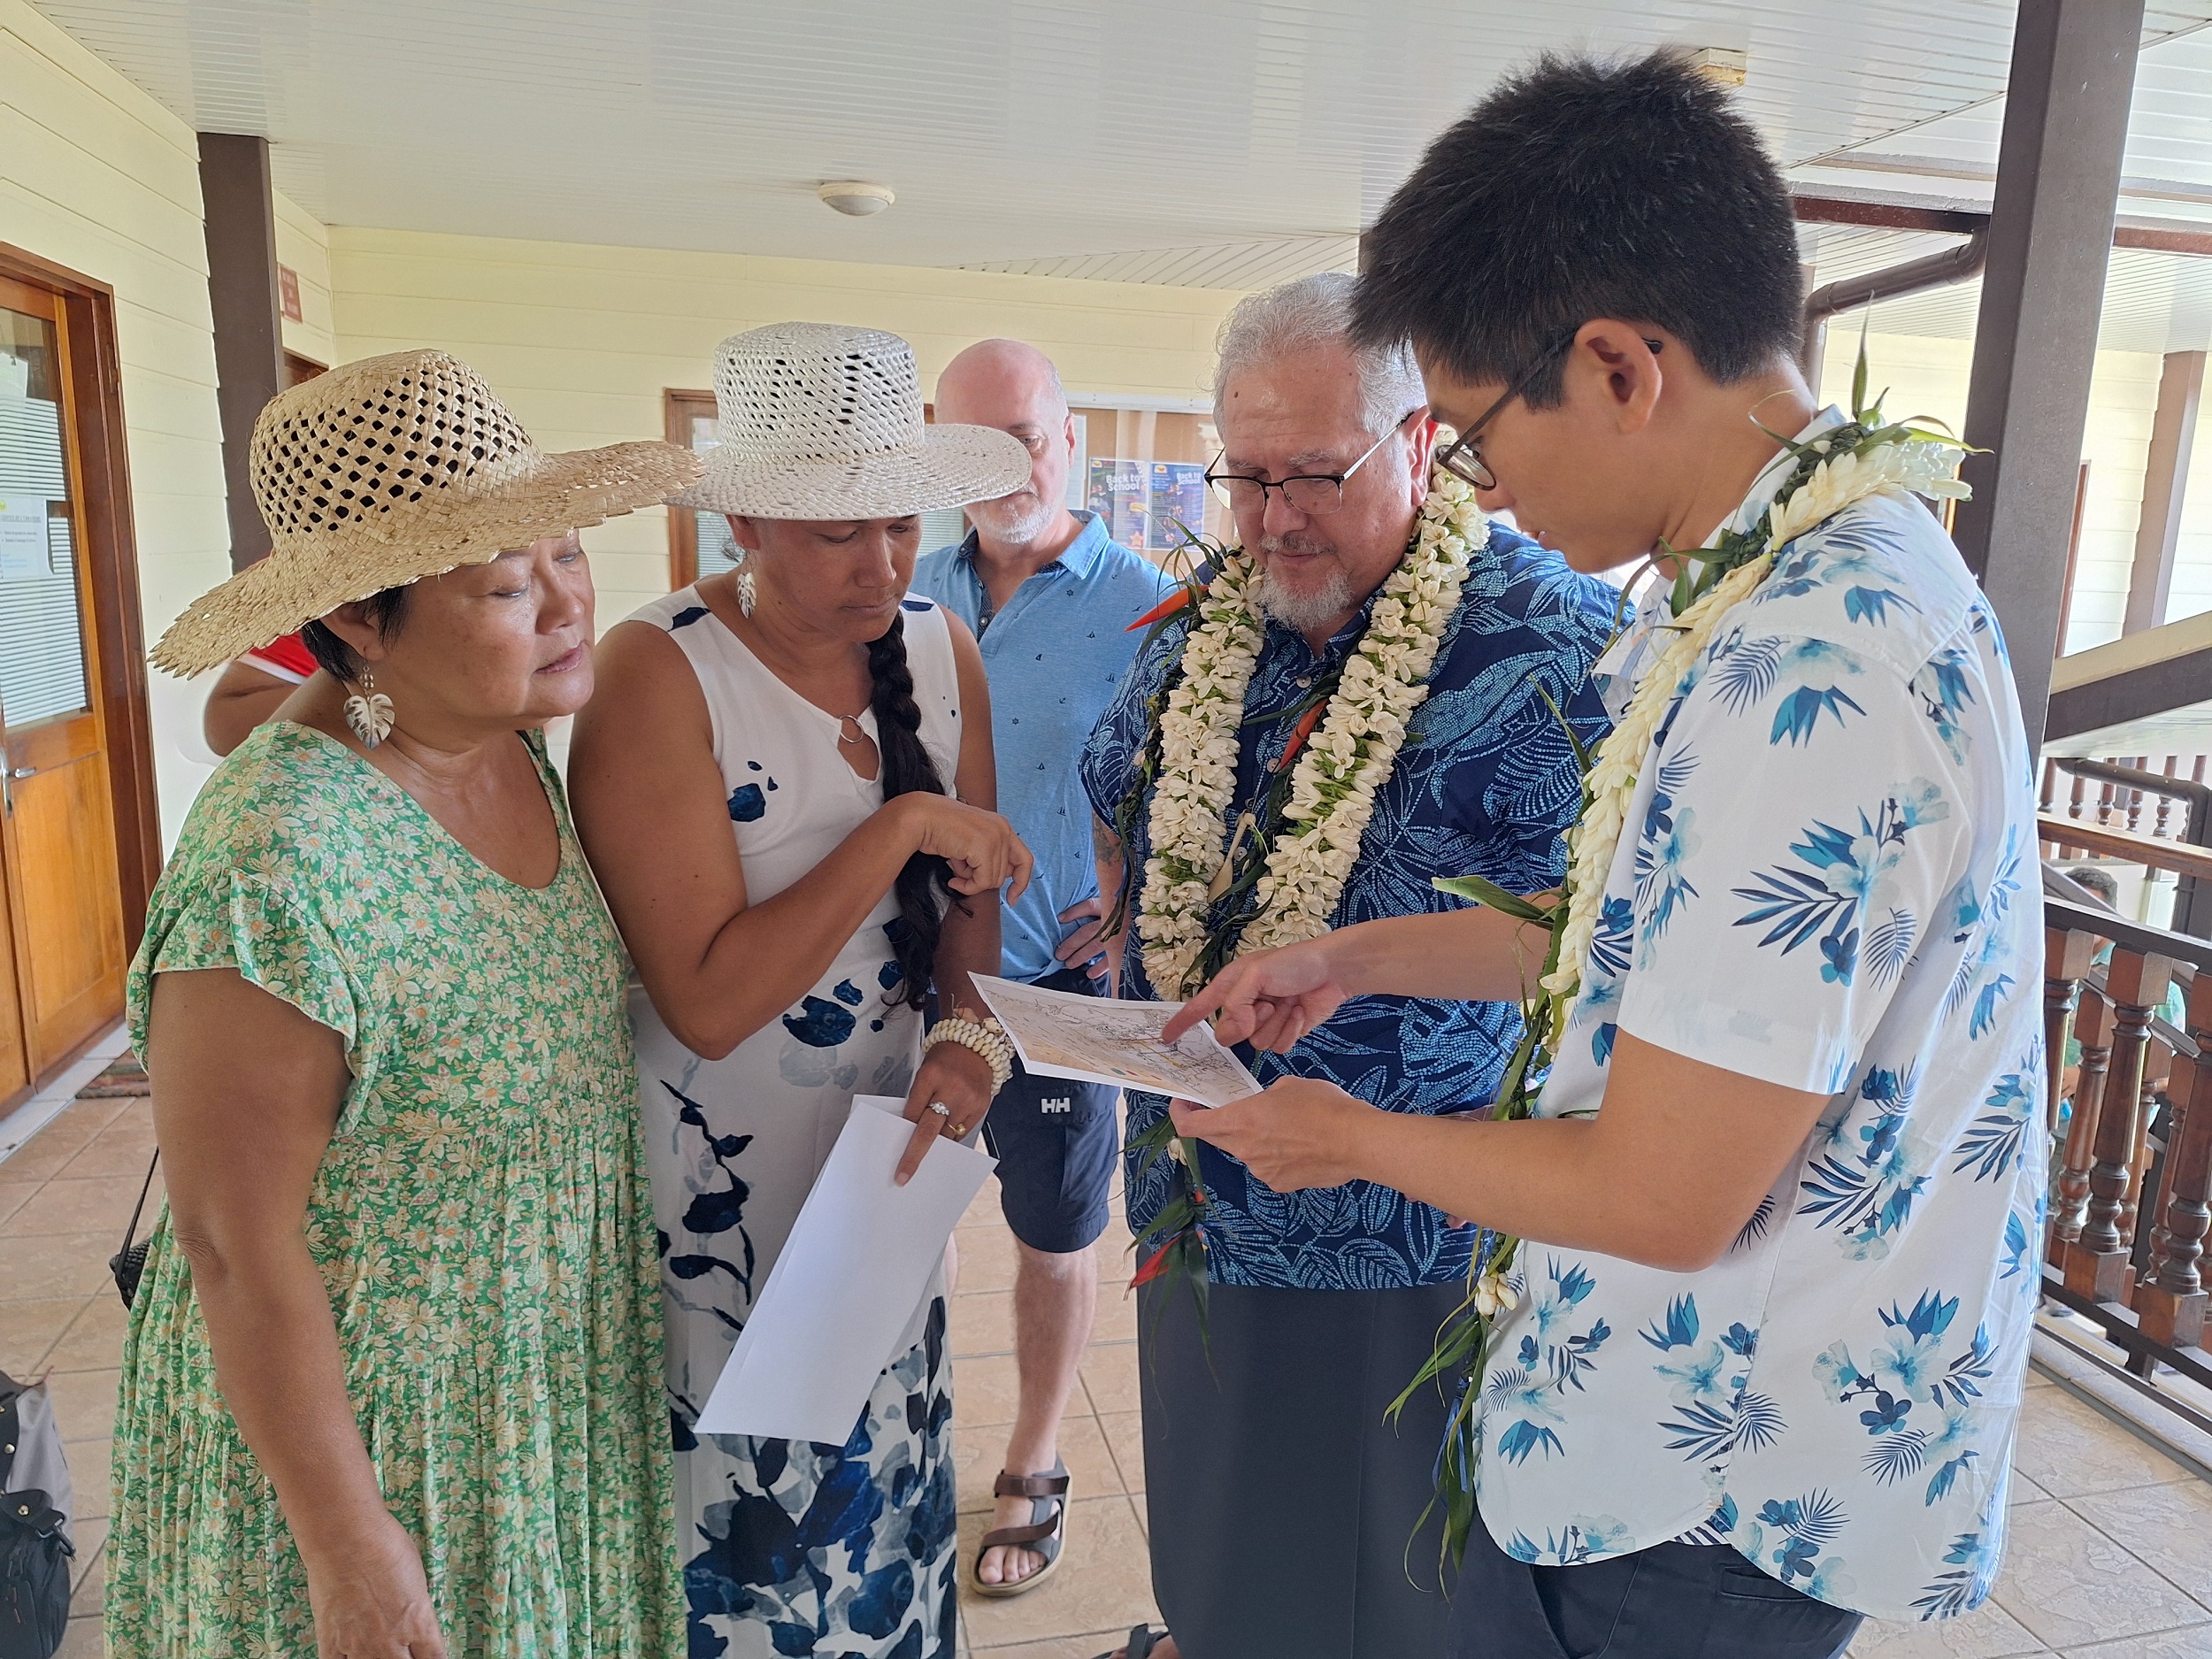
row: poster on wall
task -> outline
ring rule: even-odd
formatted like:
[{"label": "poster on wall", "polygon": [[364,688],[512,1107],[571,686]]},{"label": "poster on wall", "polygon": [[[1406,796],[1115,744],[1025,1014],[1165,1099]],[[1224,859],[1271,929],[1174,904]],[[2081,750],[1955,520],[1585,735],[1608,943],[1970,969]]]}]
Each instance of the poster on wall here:
[{"label": "poster on wall", "polygon": [[1205,524],[1205,467],[1199,464],[1156,462],[1151,465],[1148,507],[1153,549],[1162,552],[1184,544],[1186,529],[1192,537],[1203,534]]},{"label": "poster on wall", "polygon": [[1146,465],[1141,461],[1094,457],[1089,463],[1087,509],[1105,522],[1110,538],[1124,546],[1141,552],[1146,549],[1148,486]]}]

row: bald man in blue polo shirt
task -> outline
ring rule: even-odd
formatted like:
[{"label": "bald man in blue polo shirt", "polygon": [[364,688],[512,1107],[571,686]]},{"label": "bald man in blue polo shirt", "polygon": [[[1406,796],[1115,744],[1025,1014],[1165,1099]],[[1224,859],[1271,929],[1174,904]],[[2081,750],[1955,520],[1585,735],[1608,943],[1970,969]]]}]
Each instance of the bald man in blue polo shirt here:
[{"label": "bald man in blue polo shirt", "polygon": [[[1048,357],[1023,342],[991,339],[966,349],[941,373],[935,397],[937,419],[999,427],[1024,442],[1033,460],[1028,488],[966,509],[974,527],[961,544],[928,553],[918,561],[912,588],[958,614],[979,640],[990,686],[999,807],[1036,856],[1033,883],[1003,918],[1003,977],[1057,989],[1111,995],[1120,941],[1104,938],[1100,862],[1107,863],[1105,891],[1119,890],[1118,849],[1101,838],[1077,770],[1084,747],[1144,637],[1129,626],[1166,597],[1175,582],[1148,560],[1113,541],[1098,518],[1064,506],[1075,432],[1058,375]],[[1033,1588],[1057,1567],[1064,1532],[1067,1481],[1056,1439],[1094,1318],[1098,1273],[1093,1247],[1109,1219],[1109,1193],[1119,1141],[1114,1089],[1030,1076],[1018,1069],[986,1120],[985,1131],[998,1158],[1003,1211],[1018,1243],[1014,1304],[1020,1404],[995,1490],[997,1508],[967,1586],[972,1594],[1004,1597]]]}]

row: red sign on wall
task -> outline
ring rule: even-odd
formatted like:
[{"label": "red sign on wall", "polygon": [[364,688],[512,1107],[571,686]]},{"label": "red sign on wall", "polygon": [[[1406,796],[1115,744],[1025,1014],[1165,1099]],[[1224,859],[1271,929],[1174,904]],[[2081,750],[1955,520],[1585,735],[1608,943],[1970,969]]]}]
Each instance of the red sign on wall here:
[{"label": "red sign on wall", "polygon": [[278,268],[280,309],[282,318],[296,322],[303,321],[297,273],[289,267],[280,265]]}]

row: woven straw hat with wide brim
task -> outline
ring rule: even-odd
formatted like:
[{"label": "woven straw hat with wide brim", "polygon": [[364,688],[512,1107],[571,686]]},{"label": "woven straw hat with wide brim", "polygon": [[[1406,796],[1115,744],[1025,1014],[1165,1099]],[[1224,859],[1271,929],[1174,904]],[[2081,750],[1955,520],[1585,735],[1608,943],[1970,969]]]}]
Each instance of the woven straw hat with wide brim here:
[{"label": "woven straw hat with wide brim", "polygon": [[915,358],[910,344],[896,335],[864,328],[791,321],[728,337],[718,349],[715,373],[718,439],[700,483],[672,498],[675,504],[706,511],[774,518],[847,520],[905,516],[1010,495],[1030,481],[1031,457],[1020,440],[992,427],[926,424]]},{"label": "woven straw hat with wide brim", "polygon": [[273,398],[254,424],[250,465],[257,505],[273,539],[270,554],[196,601],[160,639],[150,659],[169,672],[189,676],[227,662],[348,603],[664,500],[670,492],[699,476],[698,458],[665,442],[638,442],[559,455],[541,451],[472,368],[442,351],[418,350],[355,361]]}]

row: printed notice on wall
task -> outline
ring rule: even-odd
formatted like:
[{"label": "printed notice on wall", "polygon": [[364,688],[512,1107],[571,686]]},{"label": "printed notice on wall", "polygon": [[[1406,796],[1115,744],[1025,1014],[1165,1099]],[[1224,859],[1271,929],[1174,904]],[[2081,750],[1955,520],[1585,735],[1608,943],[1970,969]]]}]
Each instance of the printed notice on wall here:
[{"label": "printed notice on wall", "polygon": [[14,495],[0,497],[0,580],[12,581],[47,577],[50,572],[48,503],[44,497]]}]

